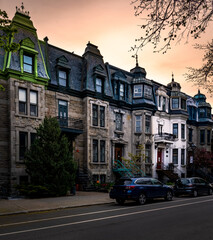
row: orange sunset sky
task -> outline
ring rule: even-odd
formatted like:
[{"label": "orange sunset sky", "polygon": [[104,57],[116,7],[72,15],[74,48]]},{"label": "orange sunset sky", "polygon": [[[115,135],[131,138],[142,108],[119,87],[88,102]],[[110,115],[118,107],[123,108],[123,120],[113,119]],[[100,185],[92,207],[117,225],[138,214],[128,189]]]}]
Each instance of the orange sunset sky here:
[{"label": "orange sunset sky", "polygon": [[[104,61],[128,71],[135,66],[135,59],[131,57],[133,53],[128,51],[135,43],[135,39],[141,36],[141,31],[139,25],[141,21],[140,17],[135,17],[133,5],[130,4],[131,0],[24,0],[25,10],[29,11],[30,15],[38,34],[40,40],[47,36],[50,44],[69,51],[79,55],[83,54],[88,41],[98,46],[104,58]],[[187,67],[201,67],[203,52],[193,48],[193,44],[198,43],[205,43],[212,39],[212,32],[213,23],[211,23],[201,39],[195,41],[190,39],[188,44],[185,44],[186,39],[182,40],[181,44],[174,45],[172,49],[165,54],[159,53],[153,53],[152,45],[147,46],[143,51],[139,51],[139,66],[146,68],[148,78],[166,85],[171,81],[173,72],[175,80],[181,84],[182,91],[193,96],[197,93],[198,89],[191,84],[185,81],[183,74],[187,72]],[[10,19],[12,19],[16,10],[16,6],[20,7],[22,1],[12,0],[0,0],[0,8],[8,13]],[[208,102],[213,106],[213,99],[208,96],[205,91],[201,89],[202,93],[206,94]]]}]

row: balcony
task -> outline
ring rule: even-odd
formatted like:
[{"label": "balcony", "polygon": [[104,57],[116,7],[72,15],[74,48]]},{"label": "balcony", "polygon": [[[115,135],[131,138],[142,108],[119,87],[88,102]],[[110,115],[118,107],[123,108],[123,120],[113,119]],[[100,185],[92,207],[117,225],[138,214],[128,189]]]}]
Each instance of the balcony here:
[{"label": "balcony", "polygon": [[83,120],[78,119],[74,118],[67,118],[59,117],[58,115],[57,119],[59,123],[59,125],[62,131],[67,132],[79,134],[83,133]]},{"label": "balcony", "polygon": [[160,134],[156,134],[154,137],[155,144],[156,143],[173,143],[175,139],[175,135],[167,133],[162,133]]}]

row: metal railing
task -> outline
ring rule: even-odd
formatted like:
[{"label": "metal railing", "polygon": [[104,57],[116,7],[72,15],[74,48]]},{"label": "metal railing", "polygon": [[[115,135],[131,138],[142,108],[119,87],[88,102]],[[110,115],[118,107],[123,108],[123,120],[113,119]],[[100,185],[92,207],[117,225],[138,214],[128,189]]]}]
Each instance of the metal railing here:
[{"label": "metal railing", "polygon": [[83,130],[83,120],[74,118],[69,118],[59,117],[58,115],[57,119],[59,123],[60,127],[65,127],[74,129]]},{"label": "metal railing", "polygon": [[163,133],[159,134],[155,134],[154,139],[156,141],[166,140],[169,141],[174,141],[175,139],[175,135],[168,133]]}]

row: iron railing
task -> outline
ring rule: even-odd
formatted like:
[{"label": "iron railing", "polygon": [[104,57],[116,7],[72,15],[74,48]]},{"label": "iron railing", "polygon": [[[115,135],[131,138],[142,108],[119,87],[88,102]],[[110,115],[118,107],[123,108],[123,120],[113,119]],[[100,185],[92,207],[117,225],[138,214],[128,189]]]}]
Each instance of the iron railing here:
[{"label": "iron railing", "polygon": [[74,118],[66,118],[57,116],[59,117],[57,117],[60,127],[65,127],[74,129],[83,130],[83,120],[78,119]]}]

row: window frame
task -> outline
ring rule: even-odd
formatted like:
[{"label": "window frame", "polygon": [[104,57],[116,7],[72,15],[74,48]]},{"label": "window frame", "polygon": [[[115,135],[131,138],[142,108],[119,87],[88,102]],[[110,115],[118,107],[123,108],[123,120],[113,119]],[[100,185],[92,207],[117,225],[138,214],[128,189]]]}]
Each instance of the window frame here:
[{"label": "window frame", "polygon": [[[98,93],[103,93],[104,91],[104,82],[102,78],[98,76],[95,78],[95,91]],[[98,82],[100,83],[102,84],[98,84]]]},{"label": "window frame", "polygon": [[[28,148],[28,132],[23,131],[19,131],[19,160],[24,160],[25,153]],[[22,145],[22,136],[24,138],[24,142]]]},{"label": "window frame", "polygon": [[135,118],[135,132],[137,133],[141,133],[142,131],[142,115],[136,115]]},{"label": "window frame", "polygon": [[94,126],[98,126],[98,105],[96,104],[92,104],[92,125]]},{"label": "window frame", "polygon": [[200,145],[204,145],[205,143],[205,131],[206,130],[202,129],[200,131]]},{"label": "window frame", "polygon": [[[141,84],[136,84],[138,85],[134,85],[134,98],[141,98],[142,96],[143,89],[143,85]],[[137,90],[141,89],[140,90],[140,91]]]},{"label": "window frame", "polygon": [[97,139],[93,139],[92,142],[93,146],[92,144],[93,148],[93,160],[92,158],[93,162],[92,160],[93,163],[98,163],[98,157],[99,153],[98,148],[98,140]]},{"label": "window frame", "polygon": [[181,124],[181,139],[184,140],[185,140],[185,124]]},{"label": "window frame", "polygon": [[[33,90],[30,90],[30,98],[29,102],[30,106],[30,116],[32,116],[37,117],[38,115],[38,92]],[[35,94],[36,98],[36,103],[31,102],[32,98],[31,100],[31,93],[35,93],[36,95]],[[32,111],[32,108],[35,108],[35,112],[36,113],[32,114],[34,111]]]},{"label": "window frame", "polygon": [[[179,109],[179,98],[172,98],[172,109]],[[174,101],[177,100],[177,102]],[[177,106],[177,107],[176,108],[176,106]]]},{"label": "window frame", "polygon": [[151,100],[153,99],[152,94],[152,87],[147,85],[144,85],[144,98]]},{"label": "window frame", "polygon": [[[67,87],[68,85],[68,71],[65,69],[59,68],[58,71],[58,85],[62,87]],[[61,73],[65,74],[65,78],[60,77],[60,73]],[[61,80],[65,81],[65,85],[60,83],[60,79]]]},{"label": "window frame", "polygon": [[174,164],[178,164],[178,148],[174,148],[176,149],[171,149],[173,150],[172,153],[172,163]]},{"label": "window frame", "polygon": [[151,132],[151,116],[149,115],[145,115],[145,133],[150,134]]},{"label": "window frame", "polygon": [[185,149],[181,149],[181,165],[185,165]]},{"label": "window frame", "polygon": [[[18,88],[18,92],[19,104],[19,114],[26,115],[27,115],[27,111],[28,113],[27,108],[27,101],[28,103],[27,98],[28,100],[27,95],[27,89],[23,88]],[[24,100],[20,100],[21,96],[20,98],[20,93],[21,91],[25,92],[25,102]],[[24,111],[22,112],[21,110],[20,112],[21,106],[22,104],[24,107]]]},{"label": "window frame", "polygon": [[[23,53],[23,72],[26,73],[33,74],[34,72],[34,66],[35,68],[34,63],[35,59],[34,61],[35,56],[34,55],[29,53],[25,51]],[[25,62],[25,57],[28,58],[30,58],[32,62],[31,63],[31,64],[27,62]],[[28,67],[30,66],[31,67],[31,71],[26,70],[25,66]]]},{"label": "window frame", "polygon": [[116,122],[115,126],[115,130],[118,131],[123,131],[123,126],[122,121],[123,123],[123,114],[119,112],[116,112],[115,117],[115,124]]},{"label": "window frame", "polygon": [[[174,137],[178,139],[178,134],[179,136],[178,132],[179,130],[178,127],[179,129],[178,123],[173,123],[173,135],[176,136]],[[174,132],[177,131],[177,134]]]}]

